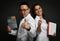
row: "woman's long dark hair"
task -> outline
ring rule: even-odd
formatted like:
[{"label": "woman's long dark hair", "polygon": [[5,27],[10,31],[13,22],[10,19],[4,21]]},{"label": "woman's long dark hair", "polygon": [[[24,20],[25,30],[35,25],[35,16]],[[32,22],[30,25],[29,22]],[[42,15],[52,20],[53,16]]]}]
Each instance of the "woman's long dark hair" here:
[{"label": "woman's long dark hair", "polygon": [[[34,9],[36,5],[38,5],[42,8],[41,4],[37,4],[39,3],[33,5],[31,10],[31,14],[33,17],[34,19],[36,16],[36,14]],[[44,12],[42,15],[44,19],[45,17]]]}]

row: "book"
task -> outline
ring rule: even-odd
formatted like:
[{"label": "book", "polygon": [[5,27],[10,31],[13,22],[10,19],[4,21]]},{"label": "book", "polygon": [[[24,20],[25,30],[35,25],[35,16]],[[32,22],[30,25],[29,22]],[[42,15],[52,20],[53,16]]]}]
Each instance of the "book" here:
[{"label": "book", "polygon": [[13,29],[16,29],[17,28],[17,24],[16,17],[14,16],[10,16],[7,18],[8,26],[9,26]]},{"label": "book", "polygon": [[53,36],[55,32],[56,35],[56,30],[57,24],[52,22],[48,22],[48,35],[52,35]]}]

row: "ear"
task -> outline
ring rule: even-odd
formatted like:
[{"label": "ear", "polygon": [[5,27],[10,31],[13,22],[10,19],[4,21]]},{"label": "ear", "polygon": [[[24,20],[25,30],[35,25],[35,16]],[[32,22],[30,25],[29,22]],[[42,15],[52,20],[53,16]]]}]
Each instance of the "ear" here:
[{"label": "ear", "polygon": [[29,11],[30,13],[30,8]]}]

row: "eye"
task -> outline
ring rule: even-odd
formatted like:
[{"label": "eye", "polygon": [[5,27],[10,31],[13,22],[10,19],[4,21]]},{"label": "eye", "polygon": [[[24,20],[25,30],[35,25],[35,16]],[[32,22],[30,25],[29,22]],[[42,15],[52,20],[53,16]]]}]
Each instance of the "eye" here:
[{"label": "eye", "polygon": [[38,9],[35,9],[36,12]]},{"label": "eye", "polygon": [[40,6],[39,9],[42,9]]}]

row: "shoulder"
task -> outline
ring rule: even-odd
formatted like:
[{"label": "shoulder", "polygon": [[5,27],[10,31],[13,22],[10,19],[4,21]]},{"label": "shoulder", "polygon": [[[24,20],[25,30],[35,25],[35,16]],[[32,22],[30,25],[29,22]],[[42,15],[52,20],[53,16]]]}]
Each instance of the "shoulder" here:
[{"label": "shoulder", "polygon": [[49,22],[45,19],[43,19],[43,22],[47,23]]},{"label": "shoulder", "polygon": [[30,19],[34,20],[34,19],[31,15],[30,13],[27,18]]}]

